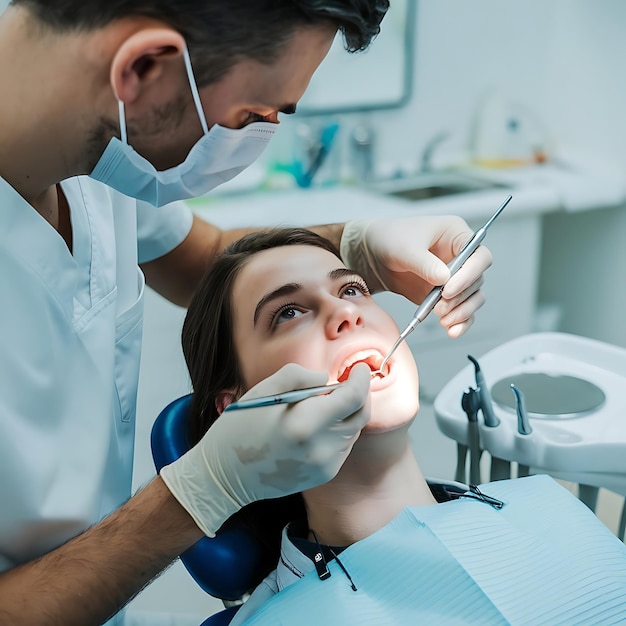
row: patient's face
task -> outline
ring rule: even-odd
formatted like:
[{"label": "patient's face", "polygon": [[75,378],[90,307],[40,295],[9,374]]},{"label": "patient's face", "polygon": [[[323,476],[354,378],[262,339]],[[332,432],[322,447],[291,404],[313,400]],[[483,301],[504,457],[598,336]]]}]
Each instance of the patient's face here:
[{"label": "patient's face", "polygon": [[[329,383],[345,379],[353,363],[364,361],[376,370],[400,333],[393,319],[369,297],[364,281],[348,269],[330,252],[314,246],[303,245],[281,247],[263,251],[253,256],[242,269],[233,286],[234,340],[246,389],[250,388],[288,363],[297,363],[309,369],[329,371]],[[418,410],[418,378],[416,364],[409,349],[404,342],[393,355],[386,377],[374,377],[371,383],[372,417],[366,429],[371,432],[394,429],[411,421]]]}]

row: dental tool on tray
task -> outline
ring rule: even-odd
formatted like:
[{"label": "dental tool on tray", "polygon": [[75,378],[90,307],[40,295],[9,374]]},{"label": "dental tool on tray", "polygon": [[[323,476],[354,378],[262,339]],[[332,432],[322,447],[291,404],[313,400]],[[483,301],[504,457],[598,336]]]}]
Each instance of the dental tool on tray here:
[{"label": "dental tool on tray", "polygon": [[[416,311],[411,321],[402,332],[377,370],[372,372],[372,376],[382,374],[386,365],[393,354],[401,343],[420,323],[424,321],[442,297],[442,293],[445,285],[441,285],[433,288],[425,298]],[[484,225],[475,232],[459,253],[448,265],[450,272],[450,276],[454,275],[474,252],[485,238],[488,229],[512,199],[510,194]]]}]

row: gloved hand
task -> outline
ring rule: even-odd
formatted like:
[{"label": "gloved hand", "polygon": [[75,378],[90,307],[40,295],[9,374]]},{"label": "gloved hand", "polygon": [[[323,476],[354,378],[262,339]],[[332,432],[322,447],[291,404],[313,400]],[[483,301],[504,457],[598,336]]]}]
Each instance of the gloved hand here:
[{"label": "gloved hand", "polygon": [[[314,397],[295,403],[225,413],[217,420],[197,445],[175,462],[162,468],[160,475],[172,493],[206,535],[213,536],[226,519],[246,504],[258,500],[283,496],[317,486],[333,478],[344,462],[369,417],[369,387],[371,372],[367,365],[359,364],[352,368],[346,384],[329,394]],[[313,372],[291,363],[249,390],[242,399],[274,394],[296,389],[327,384],[327,372]]]},{"label": "gloved hand", "polygon": [[385,289],[403,295],[419,305],[434,286],[445,284],[441,300],[433,310],[450,337],[458,337],[468,330],[474,320],[474,314],[485,302],[484,296],[480,289],[483,282],[483,273],[491,266],[492,256],[489,250],[482,244],[451,279],[447,265],[474,233],[462,218],[454,216],[415,216],[388,220],[354,220],[345,224],[340,245],[341,257],[345,264],[362,275],[373,292]]}]

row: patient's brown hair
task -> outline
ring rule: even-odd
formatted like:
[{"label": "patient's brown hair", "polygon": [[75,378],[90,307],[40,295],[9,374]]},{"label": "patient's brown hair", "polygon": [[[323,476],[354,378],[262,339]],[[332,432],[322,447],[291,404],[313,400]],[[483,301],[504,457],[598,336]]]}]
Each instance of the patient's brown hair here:
[{"label": "patient's brown hair", "polygon": [[[225,389],[236,389],[242,395],[245,391],[232,335],[233,310],[232,291],[238,273],[255,254],[264,250],[284,246],[310,245],[325,249],[340,258],[339,252],[330,241],[306,229],[282,228],[247,235],[225,249],[206,274],[192,300],[182,329],[182,344],[194,391],[191,405],[188,436],[190,446],[196,443],[219,417],[215,402],[218,394]],[[256,502],[246,506],[228,520],[223,527],[245,527],[255,538],[260,548],[259,578],[257,583],[276,567],[280,552],[281,530],[290,521],[307,518],[301,493],[281,498]],[[229,419],[227,415],[220,419]]]},{"label": "patient's brown hair", "polygon": [[281,228],[268,231],[249,234],[227,247],[214,263],[204,277],[191,302],[182,328],[182,345],[194,392],[192,400],[189,439],[191,446],[197,442],[219,416],[215,403],[219,393],[227,389],[236,389],[241,396],[245,391],[232,333],[233,309],[232,294],[234,283],[241,269],[255,254],[264,250],[285,246],[304,245],[320,247],[339,257],[339,252],[330,241],[306,229],[294,228]]}]

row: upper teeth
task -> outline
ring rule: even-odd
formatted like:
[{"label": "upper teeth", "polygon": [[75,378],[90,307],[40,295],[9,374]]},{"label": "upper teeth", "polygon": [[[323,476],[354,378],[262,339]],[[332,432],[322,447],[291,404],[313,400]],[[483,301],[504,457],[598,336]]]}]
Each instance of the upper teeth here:
[{"label": "upper teeth", "polygon": [[339,376],[348,368],[357,362],[364,361],[369,358],[375,358],[378,365],[383,359],[382,355],[379,351],[372,349],[367,350],[363,350],[353,354],[342,363],[339,368]]}]

